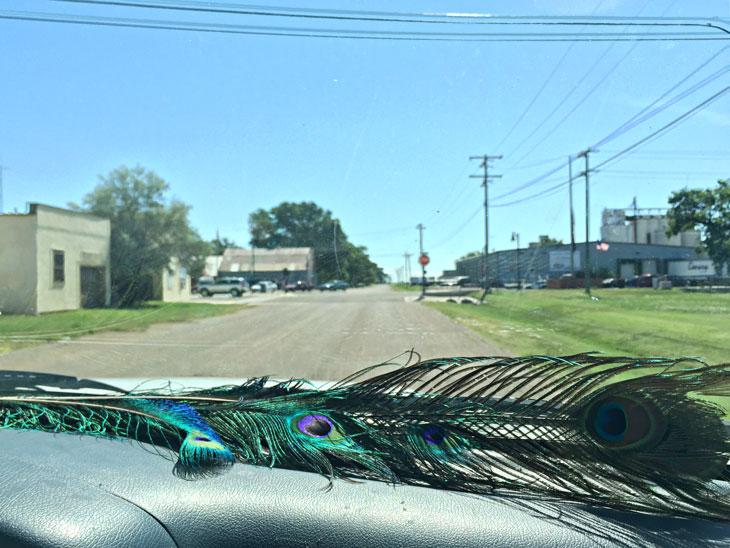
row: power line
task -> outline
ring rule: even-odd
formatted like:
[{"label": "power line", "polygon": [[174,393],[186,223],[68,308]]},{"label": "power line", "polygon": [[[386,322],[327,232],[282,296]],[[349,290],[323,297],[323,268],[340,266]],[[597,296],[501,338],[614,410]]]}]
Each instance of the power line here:
[{"label": "power line", "polygon": [[[603,83],[624,61],[633,51],[639,45],[635,42],[604,75],[581,99],[578,103],[573,106],[571,110],[550,129],[544,137],[540,140],[519,160],[514,164],[516,165],[526,158],[564,123],[569,117],[573,115],[582,104],[601,87]],[[607,50],[610,50],[614,44],[611,44]]]},{"label": "power line", "polygon": [[[201,11],[237,10],[256,11],[255,15],[281,15],[287,17],[304,14],[323,19],[345,19],[381,21],[387,17],[399,22],[425,22],[491,25],[542,25],[621,26],[698,26],[704,28],[713,28],[730,33],[725,27],[730,21],[714,17],[667,17],[613,16],[546,16],[502,15],[471,13],[386,12],[381,11],[347,10],[315,8],[299,8],[275,6],[244,5],[216,2],[206,2],[185,0],[138,0],[133,3],[116,0],[54,0],[75,3],[91,3],[112,5],[129,4],[139,7],[144,3],[149,4],[163,5],[168,9],[180,9],[191,5]],[[420,19],[413,20],[414,16]]]},{"label": "power line", "polygon": [[[635,127],[640,123],[645,121],[712,82],[721,76],[728,73],[729,65],[728,65],[687,90],[679,94],[659,107],[641,117],[640,115],[648,109],[644,109],[638,114],[633,116],[618,128],[592,146],[592,148],[596,148],[613,140],[627,132]],[[507,196],[541,182],[551,175],[566,167],[568,163],[563,163],[555,168],[523,184],[509,192],[496,197],[495,199],[499,199]],[[713,56],[672,87],[669,91],[663,94],[662,97],[666,97],[671,91],[675,89],[690,77],[696,73],[699,68],[702,68],[716,56]],[[652,105],[657,104],[655,100]],[[538,193],[535,197],[542,194]],[[550,135],[549,132],[546,137]],[[561,124],[565,119],[564,117]]]},{"label": "power line", "polygon": [[[500,149],[523,119],[540,96],[559,69],[575,45],[575,41],[568,46],[562,57],[554,67],[539,89],[525,109],[522,112],[510,129],[497,146],[496,148]],[[596,5],[591,14],[593,16],[603,3],[604,0],[600,0]]]},{"label": "power line", "polygon": [[[708,106],[730,90],[730,85],[696,106],[649,135],[643,138],[626,148],[615,154],[610,158],[593,167],[591,171],[597,171],[603,166],[631,152],[640,146],[655,138]],[[505,203],[497,204],[492,204],[492,207],[504,207],[518,204],[529,200],[547,195],[560,189],[569,184],[569,180],[565,180],[556,185],[532,195],[520,199]]]},{"label": "power line", "polygon": [[[632,129],[649,118],[668,108],[714,81],[720,77],[730,73],[730,65],[727,65],[706,78],[653,110],[641,116],[649,107],[644,109],[610,134],[593,146],[599,146],[610,141]],[[658,99],[649,106],[651,106],[657,103]]]},{"label": "power line", "polygon": [[620,157],[641,145],[656,137],[660,134],[691,116],[700,110],[706,107],[730,90],[730,86],[724,88],[692,109],[672,121],[644,138],[638,141],[597,165],[592,169],[596,170]]},{"label": "power line", "polygon": [[[619,131],[638,118],[647,111],[692,77],[709,64],[722,53],[730,48],[730,46],[726,46],[711,56],[668,90],[649,105],[643,109],[615,131]],[[602,141],[595,146],[599,146],[603,144]],[[728,66],[726,66],[724,70],[727,70]]]},{"label": "power line", "polygon": [[[644,151],[636,156],[669,156],[674,157],[681,156],[685,156],[693,158],[697,157],[702,158],[708,158],[715,157],[726,158],[730,153],[730,149],[726,150],[686,150],[680,149],[674,150],[657,149],[649,151]],[[604,149],[603,151],[607,153],[613,153],[618,151],[611,149],[610,150]]]},{"label": "power line", "polygon": [[437,248],[453,240],[453,238],[469,225],[480,211],[482,211],[482,205],[479,205],[472,214],[468,216],[466,220],[452,233],[446,238],[431,246],[432,250],[433,249]]},{"label": "power line", "polygon": [[[589,68],[578,81],[563,98],[523,140],[506,155],[509,157],[511,156],[540,131],[540,130],[552,117],[567,101],[600,63],[612,49],[614,45],[610,44],[603,52],[593,64]],[[518,165],[527,156],[524,156],[505,170],[505,172],[509,172],[514,167]]]},{"label": "power line", "polygon": [[727,36],[716,36],[708,32],[620,33],[594,33],[588,34],[566,33],[468,33],[389,31],[345,29],[319,29],[288,27],[271,27],[256,25],[235,25],[219,23],[207,23],[74,15],[31,12],[20,12],[2,11],[0,15],[0,19],[85,25],[162,30],[191,31],[212,33],[293,37],[409,41],[486,42],[551,42],[594,41],[675,41],[730,40],[730,30]]}]

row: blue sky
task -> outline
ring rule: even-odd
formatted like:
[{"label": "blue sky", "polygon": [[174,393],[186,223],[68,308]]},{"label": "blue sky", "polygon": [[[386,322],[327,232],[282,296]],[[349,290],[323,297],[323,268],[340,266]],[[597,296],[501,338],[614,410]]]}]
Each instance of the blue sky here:
[{"label": "blue sky", "polygon": [[[484,246],[483,191],[470,174],[481,173],[471,154],[505,155],[491,171],[504,177],[490,184],[490,249],[510,248],[512,231],[520,233],[523,246],[543,233],[569,241],[568,190],[506,206],[567,179],[567,168],[520,192],[515,189],[565,162],[567,157],[601,140],[707,60],[716,57],[671,96],[723,71],[710,83],[606,145],[590,157],[594,166],[654,131],[729,85],[730,41],[493,43],[382,41],[228,35],[0,20],[0,161],[4,166],[4,211],[24,211],[27,201],[61,206],[79,200],[97,184],[97,177],[123,164],[151,168],[171,184],[171,194],[192,205],[191,222],[207,240],[217,233],[247,245],[249,212],[285,201],[313,201],[332,211],[353,243],[367,246],[373,259],[390,273],[403,264],[403,252],[418,253],[417,223],[425,224],[424,244],[432,259],[431,274],[453,266],[455,258]],[[671,191],[684,187],[708,187],[730,176],[730,93],[667,133],[591,176],[591,238],[598,238],[601,209],[628,206],[635,196],[640,207],[665,207]],[[727,0],[630,2],[620,0],[556,2],[539,0],[499,2],[316,2],[309,7],[395,11],[557,15],[730,16]],[[226,23],[321,27],[323,22],[296,21],[181,14],[39,0],[31,4],[34,11],[175,20],[213,20]],[[576,239],[584,240],[584,183],[575,182]],[[3,10],[30,10],[28,1],[5,0]]]}]

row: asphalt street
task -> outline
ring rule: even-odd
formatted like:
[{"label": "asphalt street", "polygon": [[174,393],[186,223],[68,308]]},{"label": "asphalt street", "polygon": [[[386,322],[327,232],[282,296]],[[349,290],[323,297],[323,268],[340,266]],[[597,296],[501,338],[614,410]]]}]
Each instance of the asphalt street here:
[{"label": "asphalt street", "polygon": [[[425,359],[450,356],[509,355],[506,351],[436,311],[412,300],[415,294],[395,291],[386,285],[333,293],[315,291],[303,293],[246,298],[241,301],[256,304],[235,314],[184,323],[155,324],[145,332],[106,332],[14,351],[0,356],[0,369],[38,371],[94,378],[105,377],[165,378],[175,377],[218,377],[237,378],[268,375],[277,378],[303,378],[321,380],[337,380],[362,368],[389,360],[412,348]],[[219,296],[211,302],[224,302]]]}]

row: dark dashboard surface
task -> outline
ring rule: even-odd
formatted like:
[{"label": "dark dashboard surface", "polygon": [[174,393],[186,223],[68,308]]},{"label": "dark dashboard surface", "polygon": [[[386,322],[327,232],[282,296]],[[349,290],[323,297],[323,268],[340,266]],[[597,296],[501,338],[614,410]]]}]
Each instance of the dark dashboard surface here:
[{"label": "dark dashboard surface", "polygon": [[326,547],[369,548],[413,546],[426,547],[569,546],[730,546],[730,525],[618,512],[564,503],[539,501],[513,496],[477,496],[410,486],[391,486],[383,483],[335,481],[333,488],[327,492],[328,480],[315,474],[237,464],[224,475],[189,482],[172,475],[173,462],[134,442],[110,441],[81,436],[0,430],[0,546],[210,547]]}]

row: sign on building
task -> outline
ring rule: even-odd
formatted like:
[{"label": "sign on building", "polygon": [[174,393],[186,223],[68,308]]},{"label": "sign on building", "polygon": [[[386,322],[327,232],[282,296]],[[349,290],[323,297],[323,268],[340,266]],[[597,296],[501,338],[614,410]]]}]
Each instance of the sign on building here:
[{"label": "sign on building", "polygon": [[683,261],[672,261],[668,262],[668,274],[670,275],[682,277],[715,277],[716,273],[713,262],[710,260],[696,260],[690,261],[687,260]]},{"label": "sign on building", "polygon": [[[564,251],[549,251],[549,270],[559,272],[570,272],[570,253],[569,249]],[[580,251],[576,250],[574,253],[574,269],[581,269],[580,256]]]}]

